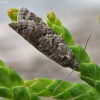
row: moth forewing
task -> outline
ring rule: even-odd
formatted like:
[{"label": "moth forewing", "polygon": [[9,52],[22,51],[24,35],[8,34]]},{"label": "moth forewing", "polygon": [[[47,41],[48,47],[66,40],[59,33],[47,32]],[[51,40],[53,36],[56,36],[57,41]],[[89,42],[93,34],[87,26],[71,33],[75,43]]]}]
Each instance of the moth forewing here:
[{"label": "moth forewing", "polygon": [[24,8],[22,8],[19,10],[18,19],[17,23],[10,23],[9,26],[13,29],[19,34],[26,40],[31,44],[38,50],[57,63],[64,67],[79,68],[79,64],[75,58],[75,57],[72,51],[69,47],[63,40],[59,35],[58,35],[49,27],[38,17],[32,12],[31,13],[28,9]]}]

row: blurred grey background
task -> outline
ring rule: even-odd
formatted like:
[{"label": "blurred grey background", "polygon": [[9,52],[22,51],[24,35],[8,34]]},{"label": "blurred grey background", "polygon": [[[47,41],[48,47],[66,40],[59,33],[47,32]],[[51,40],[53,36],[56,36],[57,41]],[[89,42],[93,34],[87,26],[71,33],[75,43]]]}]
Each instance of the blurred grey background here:
[{"label": "blurred grey background", "polygon": [[[90,34],[92,32],[92,36],[88,44],[87,49],[86,49],[92,61],[96,62],[99,66],[100,64],[100,60],[99,62],[100,57],[99,53],[100,49],[100,25],[98,19],[99,14],[100,16],[100,0],[0,0],[0,58],[4,61],[6,65],[11,66],[24,80],[33,79],[39,77],[44,77],[54,79],[64,79],[71,71],[71,69],[62,67],[57,64],[42,54],[33,47],[25,40],[9,27],[7,24],[11,22],[7,15],[7,10],[10,8],[16,8],[20,9],[21,7],[25,7],[32,11],[42,18],[45,22],[47,12],[52,11],[54,11],[65,27],[69,30],[73,37],[75,41],[75,43],[80,45],[84,48],[86,41]],[[75,82],[81,82],[81,81],[77,72],[74,72],[68,79],[68,81]],[[42,98],[42,100],[53,100],[55,99],[49,98]]]}]

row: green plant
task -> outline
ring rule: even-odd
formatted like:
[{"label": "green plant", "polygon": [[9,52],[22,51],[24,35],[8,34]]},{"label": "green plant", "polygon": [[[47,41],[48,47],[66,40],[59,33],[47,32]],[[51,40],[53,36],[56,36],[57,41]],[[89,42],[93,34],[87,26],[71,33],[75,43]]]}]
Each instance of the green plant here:
[{"label": "green plant", "polygon": [[[68,30],[63,26],[61,22],[56,16],[53,12],[49,12],[47,16],[47,23],[57,34],[61,36],[63,40],[67,43],[72,50],[74,54],[77,61],[79,62],[80,68],[76,69],[80,74],[81,75],[79,75],[82,80],[86,82],[87,83],[76,83],[72,84],[71,82],[65,81],[61,84],[53,94],[52,93],[58,84],[62,82],[64,80],[53,80],[46,78],[37,78],[33,80],[28,80],[24,81],[13,69],[7,66],[0,60],[0,96],[4,98],[6,99],[4,100],[40,100],[40,98],[38,96],[50,97],[51,95],[52,97],[57,99],[68,100],[71,98],[74,100],[100,100],[100,70],[99,66],[95,63],[94,62],[90,62],[90,59],[88,55],[81,46],[77,45],[74,45],[74,41]],[[13,20],[13,22],[16,22],[17,20],[18,9],[16,15],[14,14],[15,17],[13,17],[14,7],[13,10],[10,14],[8,11],[8,14],[11,20]],[[84,50],[84,57],[82,54]],[[82,57],[82,59],[80,61],[81,55]]]}]

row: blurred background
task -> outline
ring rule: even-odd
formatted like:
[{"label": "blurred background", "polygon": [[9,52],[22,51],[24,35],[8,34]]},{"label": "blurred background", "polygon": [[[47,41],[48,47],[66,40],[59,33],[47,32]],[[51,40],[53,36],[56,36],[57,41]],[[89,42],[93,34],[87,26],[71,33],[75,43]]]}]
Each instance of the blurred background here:
[{"label": "blurred background", "polygon": [[[0,0],[0,59],[4,61],[6,65],[10,66],[11,67],[25,80],[32,79],[39,77],[44,77],[52,79],[61,79],[63,80],[71,71],[72,70],[68,68],[64,68],[57,64],[53,61],[48,58],[38,51],[25,40],[7,25],[11,22],[7,14],[7,10],[10,8],[16,8],[20,9],[21,7],[25,7],[32,11],[42,18],[45,22],[47,12],[52,11],[54,11],[65,27],[69,30],[73,37],[75,41],[75,43],[80,45],[84,48],[87,40],[91,32],[92,36],[88,43],[87,49],[86,50],[88,53],[92,61],[96,62],[99,66],[100,64],[100,60],[99,62],[100,56],[99,57],[100,45],[100,25],[98,19],[99,14],[100,16],[100,0]],[[73,82],[82,82],[79,77],[79,73],[75,72],[68,78],[68,81]],[[42,98],[42,100],[53,100],[55,99],[49,98]]]}]

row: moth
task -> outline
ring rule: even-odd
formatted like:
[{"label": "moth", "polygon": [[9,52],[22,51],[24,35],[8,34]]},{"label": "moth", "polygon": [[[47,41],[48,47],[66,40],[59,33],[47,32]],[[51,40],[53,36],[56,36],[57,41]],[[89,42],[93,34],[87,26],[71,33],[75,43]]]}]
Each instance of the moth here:
[{"label": "moth", "polygon": [[17,17],[18,19],[16,23],[10,23],[9,26],[13,29],[27,41],[32,45],[38,50],[45,55],[57,63],[64,67],[77,68],[79,68],[79,64],[77,60],[76,60],[74,55],[72,51],[69,47],[63,40],[61,37],[62,36],[57,35],[57,33],[56,33],[49,27],[36,15],[32,12],[28,10],[28,9],[24,7],[19,10],[18,17]]}]

